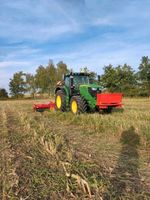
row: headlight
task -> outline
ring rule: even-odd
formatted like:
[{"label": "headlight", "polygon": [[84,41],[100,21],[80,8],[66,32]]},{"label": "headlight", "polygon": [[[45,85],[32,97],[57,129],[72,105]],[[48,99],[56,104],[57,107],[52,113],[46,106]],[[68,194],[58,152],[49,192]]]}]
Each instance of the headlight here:
[{"label": "headlight", "polygon": [[97,88],[91,88],[93,87],[90,88],[89,86],[88,90],[91,96],[96,98],[97,90]]},{"label": "headlight", "polygon": [[94,91],[97,91],[97,88],[90,88]]}]

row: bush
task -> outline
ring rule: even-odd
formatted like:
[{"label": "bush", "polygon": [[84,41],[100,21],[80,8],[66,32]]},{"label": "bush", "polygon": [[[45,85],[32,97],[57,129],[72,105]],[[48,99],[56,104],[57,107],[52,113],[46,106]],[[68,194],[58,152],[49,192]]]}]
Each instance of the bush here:
[{"label": "bush", "polygon": [[1,88],[0,89],[0,100],[3,100],[8,99],[8,94],[6,90],[7,89]]}]

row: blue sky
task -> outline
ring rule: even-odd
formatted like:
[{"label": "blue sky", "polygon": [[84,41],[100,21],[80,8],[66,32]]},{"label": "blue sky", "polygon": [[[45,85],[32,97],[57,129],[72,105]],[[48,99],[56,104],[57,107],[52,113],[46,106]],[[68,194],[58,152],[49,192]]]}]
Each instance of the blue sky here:
[{"label": "blue sky", "polygon": [[46,65],[49,59],[53,59],[54,63],[63,60],[69,67],[74,69],[74,71],[78,71],[81,67],[86,66],[91,70],[95,71],[99,74],[102,74],[104,65],[112,64],[115,65],[127,63],[137,70],[142,56],[150,56],[150,0],[74,0],[0,0],[0,87],[6,87],[8,90],[8,83],[13,74],[14,73],[21,70],[27,72],[34,73],[37,67],[41,64]]}]

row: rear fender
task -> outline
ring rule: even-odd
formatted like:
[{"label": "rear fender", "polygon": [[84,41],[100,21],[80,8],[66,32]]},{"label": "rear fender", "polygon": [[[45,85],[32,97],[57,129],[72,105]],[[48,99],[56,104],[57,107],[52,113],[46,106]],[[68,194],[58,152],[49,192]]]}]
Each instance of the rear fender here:
[{"label": "rear fender", "polygon": [[57,87],[55,90],[55,94],[56,94],[58,90],[61,90],[65,93],[66,97],[66,104],[68,107],[69,103],[69,93],[67,88],[65,87],[67,86],[62,86],[64,87]]}]

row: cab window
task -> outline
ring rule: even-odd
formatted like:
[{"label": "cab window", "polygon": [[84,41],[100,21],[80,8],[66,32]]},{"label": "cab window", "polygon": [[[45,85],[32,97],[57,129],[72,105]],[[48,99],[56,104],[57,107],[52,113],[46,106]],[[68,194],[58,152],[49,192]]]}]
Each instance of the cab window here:
[{"label": "cab window", "polygon": [[65,77],[65,85],[68,87],[70,87],[70,78],[69,77]]}]

